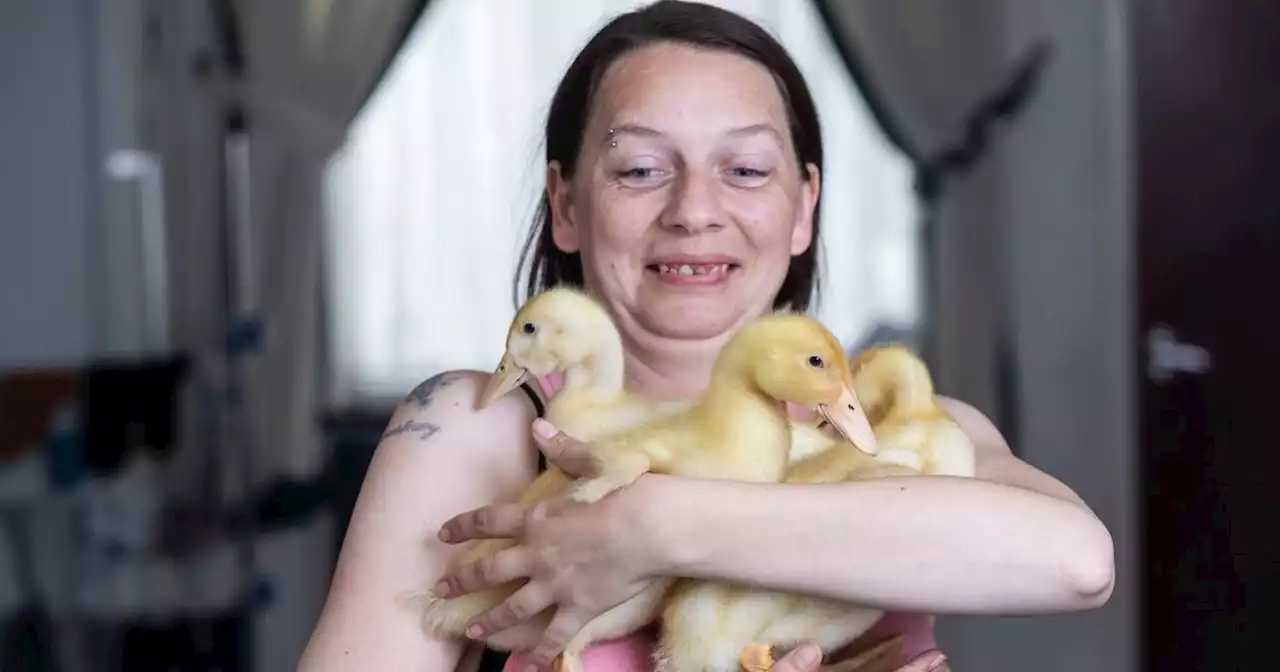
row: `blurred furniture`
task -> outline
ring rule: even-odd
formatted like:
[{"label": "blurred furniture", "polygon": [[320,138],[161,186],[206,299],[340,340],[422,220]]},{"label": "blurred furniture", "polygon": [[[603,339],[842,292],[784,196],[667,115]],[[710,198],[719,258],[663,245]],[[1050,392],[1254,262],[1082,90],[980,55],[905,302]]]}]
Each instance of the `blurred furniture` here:
[{"label": "blurred furniture", "polygon": [[0,463],[39,448],[46,437],[48,429],[58,408],[76,400],[82,376],[78,368],[42,368],[16,371],[0,375]]}]

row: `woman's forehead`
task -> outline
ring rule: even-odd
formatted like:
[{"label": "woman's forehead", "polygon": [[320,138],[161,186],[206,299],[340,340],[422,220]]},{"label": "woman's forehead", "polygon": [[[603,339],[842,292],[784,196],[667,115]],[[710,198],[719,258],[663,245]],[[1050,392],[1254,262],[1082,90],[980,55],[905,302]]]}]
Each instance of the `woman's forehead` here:
[{"label": "woman's forehead", "polygon": [[658,44],[625,55],[610,67],[602,80],[595,104],[598,121],[612,128],[631,127],[650,129],[660,133],[672,133],[695,126],[741,133],[742,129],[770,126],[779,134],[786,128],[786,114],[781,94],[771,73],[761,64],[731,52],[696,48],[672,44]]}]

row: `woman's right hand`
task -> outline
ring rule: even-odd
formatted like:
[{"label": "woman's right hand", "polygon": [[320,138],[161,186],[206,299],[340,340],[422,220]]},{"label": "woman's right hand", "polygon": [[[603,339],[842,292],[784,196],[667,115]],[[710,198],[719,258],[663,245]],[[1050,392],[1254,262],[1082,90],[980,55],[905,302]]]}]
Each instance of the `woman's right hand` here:
[{"label": "woman's right hand", "polygon": [[[821,650],[815,645],[805,645],[796,648],[782,658],[771,668],[771,672],[818,672],[823,669]],[[930,650],[917,656],[893,672],[947,672],[946,657],[939,650]],[[839,663],[827,667],[831,669],[839,669]],[[855,669],[846,672],[860,672]]]}]

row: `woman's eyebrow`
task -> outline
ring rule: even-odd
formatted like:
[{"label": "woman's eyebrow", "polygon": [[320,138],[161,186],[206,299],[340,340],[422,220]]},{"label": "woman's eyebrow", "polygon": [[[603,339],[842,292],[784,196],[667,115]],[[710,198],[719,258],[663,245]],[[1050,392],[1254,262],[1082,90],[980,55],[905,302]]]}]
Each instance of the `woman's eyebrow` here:
[{"label": "woman's eyebrow", "polygon": [[[604,138],[604,145],[613,147],[618,136],[626,134],[651,138],[658,137],[665,137],[664,133],[653,128],[639,124],[631,123],[622,123],[610,127]],[[780,146],[784,145],[782,137],[772,123],[757,123],[731,129],[725,132],[724,136],[733,138],[764,134],[769,136]]]},{"label": "woman's eyebrow", "polygon": [[616,138],[620,135],[626,134],[647,137],[661,137],[665,135],[657,130],[646,126],[630,123],[612,125],[604,136],[604,143],[607,147],[616,145]]},{"label": "woman's eyebrow", "polygon": [[724,135],[731,137],[740,137],[763,134],[769,136],[780,146],[784,145],[782,137],[775,127],[769,123],[759,123],[732,129]]}]

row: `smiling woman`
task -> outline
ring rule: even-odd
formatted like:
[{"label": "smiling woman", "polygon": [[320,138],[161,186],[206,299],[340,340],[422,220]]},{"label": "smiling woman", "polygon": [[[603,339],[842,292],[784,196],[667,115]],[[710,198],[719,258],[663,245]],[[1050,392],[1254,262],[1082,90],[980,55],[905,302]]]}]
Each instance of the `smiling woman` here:
[{"label": "smiling woman", "polygon": [[[545,185],[546,165],[540,160],[539,133],[553,89],[576,51],[605,20],[638,4],[633,0],[485,0],[433,0],[329,167],[326,186],[327,284],[334,403],[391,399],[433,373],[456,368],[491,369],[512,312],[510,274],[519,258],[523,224]],[[885,137],[838,56],[811,1],[718,0],[712,3],[743,13],[773,31],[795,59],[810,84],[828,145],[822,199],[823,242],[816,254],[825,280],[816,297],[817,314],[848,347],[882,323],[909,330],[916,322],[919,261],[916,208],[910,163]],[[629,151],[639,162],[612,178],[615,192],[669,181],[658,141],[639,124],[617,120],[612,137],[596,141],[619,161]],[[738,272],[738,253],[681,257],[660,249],[661,258],[643,259],[653,276],[715,291],[718,276]],[[743,128],[724,148],[745,159],[725,177],[741,189],[763,181],[779,155],[777,128]]]},{"label": "smiling woman", "polygon": [[[938,399],[974,447],[974,478],[895,475],[853,482],[807,485],[647,474],[597,502],[575,501],[570,492],[521,503],[517,495],[536,478],[538,452],[571,475],[591,477],[583,445],[535,418],[537,407],[519,394],[506,395],[481,410],[474,404],[492,378],[479,371],[452,371],[400,404],[375,454],[355,508],[323,612],[301,669],[453,669],[466,645],[501,645],[514,628],[522,651],[508,660],[507,670],[549,665],[587,623],[668,578],[693,578],[812,595],[885,612],[867,635],[901,643],[893,668],[933,649],[933,613],[1020,614],[1090,609],[1107,601],[1113,584],[1110,534],[1073,491],[1015,456],[988,418],[961,401]],[[579,286],[600,300],[614,321],[624,353],[624,390],[651,401],[692,398],[727,384],[711,374],[721,354],[740,362],[769,362],[772,351],[726,347],[754,321],[778,307],[808,308],[815,291],[818,236],[831,233],[819,205],[832,186],[816,106],[806,79],[783,45],[745,17],[701,3],[663,0],[609,20],[586,42],[555,89],[545,127],[544,192],[530,238],[529,293],[557,285]],[[423,632],[419,614],[396,599],[436,585],[452,597],[514,582],[522,587],[491,610],[465,623],[465,638]],[[586,671],[642,672],[653,669],[651,633],[642,632],[582,651]],[[467,332],[468,307],[483,307],[468,284],[452,293],[424,287],[408,294],[416,304],[458,306],[412,337]],[[743,432],[747,423],[707,422],[707,427],[734,427],[731,440],[698,432],[695,444],[758,448],[787,424],[775,417],[763,430]],[[801,407],[847,403],[831,388],[820,397],[760,377],[747,387]],[[828,333],[821,353],[780,360],[816,376],[849,373],[839,362],[841,345]],[[510,538],[505,549],[473,562],[455,562],[462,542],[485,537]],[[717,654],[712,670],[683,670],[659,655],[659,672],[737,672],[737,650]],[[852,290],[850,306],[875,304],[876,288],[841,277],[831,285]],[[478,255],[458,267],[460,281],[478,286],[490,266]],[[784,658],[779,667],[811,672],[818,658],[802,659],[802,646]],[[438,223],[423,217],[384,244],[404,250],[411,230]],[[614,473],[633,473],[641,461],[632,454]],[[497,324],[491,366],[508,325]],[[865,235],[885,223],[855,218]],[[462,208],[478,208],[493,195],[479,193]],[[545,393],[556,394],[556,381],[537,380]],[[865,656],[875,641],[851,642]],[[776,402],[761,402],[772,416],[780,416]],[[848,642],[823,640],[827,653]],[[567,374],[566,390],[582,383]]]}]

